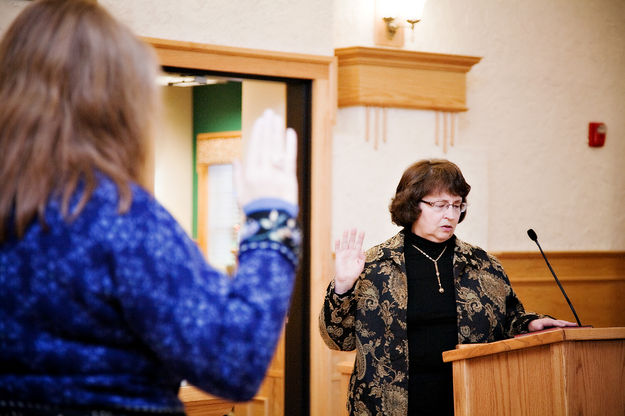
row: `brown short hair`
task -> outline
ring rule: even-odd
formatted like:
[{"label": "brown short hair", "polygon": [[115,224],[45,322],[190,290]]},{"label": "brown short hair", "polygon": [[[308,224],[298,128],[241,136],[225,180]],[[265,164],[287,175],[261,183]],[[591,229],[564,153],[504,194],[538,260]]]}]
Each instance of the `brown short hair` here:
[{"label": "brown short hair", "polygon": [[[40,0],[26,7],[12,23],[0,43],[0,170],[0,243],[5,239],[9,218],[15,225],[15,233],[19,239],[36,216],[44,224],[43,213],[50,198],[56,195],[62,198],[63,217],[70,219],[78,215],[90,197],[97,183],[96,173],[101,172],[110,177],[118,187],[120,213],[130,208],[132,198],[130,187],[131,181],[141,182],[142,170],[158,98],[156,79],[158,65],[153,51],[93,0]],[[77,205],[69,212],[69,199],[82,181],[84,190]]]},{"label": "brown short hair", "polygon": [[[396,189],[396,193],[389,207],[393,223],[403,227],[410,228],[419,217],[422,212],[418,202],[428,194],[435,192],[447,192],[461,197],[464,203],[471,187],[465,180],[458,166],[446,159],[431,159],[416,162],[405,170]],[[460,214],[459,223],[466,217],[466,211]]]}]

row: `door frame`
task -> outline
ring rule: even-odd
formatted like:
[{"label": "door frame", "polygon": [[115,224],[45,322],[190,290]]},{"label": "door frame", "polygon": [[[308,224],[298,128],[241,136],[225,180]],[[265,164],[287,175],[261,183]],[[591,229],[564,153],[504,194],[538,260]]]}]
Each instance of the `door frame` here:
[{"label": "door frame", "polygon": [[335,57],[229,47],[144,37],[144,41],[153,47],[162,66],[185,68],[254,76],[262,76],[310,81],[310,189],[310,221],[307,238],[310,250],[309,262],[304,266],[309,269],[302,276],[308,276],[310,299],[308,311],[309,317],[309,407],[299,414],[308,415],[332,414],[331,400],[324,399],[331,396],[332,356],[320,337],[317,322],[317,315],[322,305],[326,287],[332,275],[331,226],[332,128],[335,120],[337,104],[337,65]]}]

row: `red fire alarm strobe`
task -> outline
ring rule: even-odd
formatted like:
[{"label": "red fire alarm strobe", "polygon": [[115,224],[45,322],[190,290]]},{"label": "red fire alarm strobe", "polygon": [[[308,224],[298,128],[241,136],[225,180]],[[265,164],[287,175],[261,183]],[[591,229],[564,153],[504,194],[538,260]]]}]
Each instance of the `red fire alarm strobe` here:
[{"label": "red fire alarm strobe", "polygon": [[591,147],[602,147],[605,142],[607,131],[607,127],[604,123],[598,122],[590,122],[589,124],[588,145]]}]

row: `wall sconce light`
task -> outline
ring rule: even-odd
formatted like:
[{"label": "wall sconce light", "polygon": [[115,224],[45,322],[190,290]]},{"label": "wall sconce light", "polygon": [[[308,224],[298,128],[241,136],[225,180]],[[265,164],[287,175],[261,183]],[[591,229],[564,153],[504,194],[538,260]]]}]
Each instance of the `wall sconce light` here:
[{"label": "wall sconce light", "polygon": [[409,27],[401,22],[405,21],[414,31],[414,25],[421,21],[426,0],[376,0],[375,25],[375,44],[383,46],[392,46],[399,47],[403,46],[404,41],[402,28]]}]

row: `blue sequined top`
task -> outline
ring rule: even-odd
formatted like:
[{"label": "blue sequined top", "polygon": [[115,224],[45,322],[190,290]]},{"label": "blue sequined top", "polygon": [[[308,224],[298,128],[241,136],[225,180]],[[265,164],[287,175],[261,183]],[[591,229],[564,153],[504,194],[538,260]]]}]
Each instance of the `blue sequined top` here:
[{"label": "blue sequined top", "polygon": [[68,224],[61,218],[59,202],[51,201],[46,212],[47,232],[37,221],[30,226],[22,240],[12,239],[0,244],[0,405],[14,401],[100,408],[121,408],[153,411],[182,410],[177,394],[182,379],[215,395],[236,400],[249,400],[260,385],[281,331],[293,286],[301,233],[295,222],[296,207],[277,200],[259,200],[244,209],[246,216],[236,276],[231,278],[208,265],[197,247],[165,209],[140,187],[133,186],[133,202],[129,211],[121,216],[117,211],[117,189],[109,179],[101,177],[98,187],[78,218]]}]

